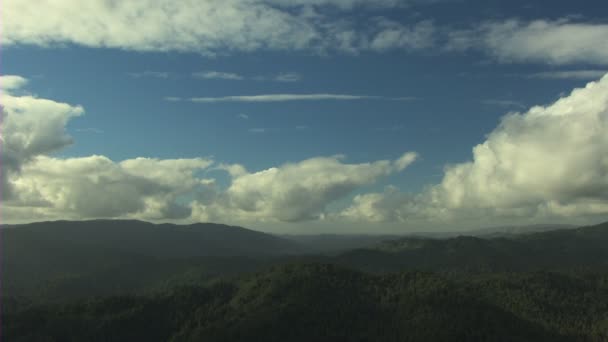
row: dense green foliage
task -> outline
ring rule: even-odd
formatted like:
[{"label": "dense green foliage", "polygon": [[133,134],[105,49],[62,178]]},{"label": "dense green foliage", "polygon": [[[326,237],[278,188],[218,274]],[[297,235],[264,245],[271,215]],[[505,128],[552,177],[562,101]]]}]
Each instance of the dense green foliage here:
[{"label": "dense green foliage", "polygon": [[[487,239],[462,236],[447,239],[403,238],[335,255],[284,255],[286,251],[303,253],[302,247],[290,241],[236,227],[200,225],[189,228],[128,221],[90,221],[84,223],[62,222],[36,224],[2,230],[2,339],[10,341],[392,341],[608,341],[608,223],[597,226]],[[127,232],[121,241],[121,231]]]},{"label": "dense green foliage", "polygon": [[358,341],[605,341],[608,337],[608,275],[586,277],[549,273],[480,275],[472,278],[439,276],[431,273],[410,272],[386,275],[370,275],[325,264],[291,264],[228,282],[218,282],[201,287],[181,287],[148,296],[122,296],[64,305],[36,307],[4,316],[2,330],[6,341]]}]

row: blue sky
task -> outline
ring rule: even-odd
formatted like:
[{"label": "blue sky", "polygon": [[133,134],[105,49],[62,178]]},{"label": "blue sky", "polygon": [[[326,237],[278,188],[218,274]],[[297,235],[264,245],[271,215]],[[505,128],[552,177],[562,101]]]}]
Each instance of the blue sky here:
[{"label": "blue sky", "polygon": [[[28,81],[19,94],[83,107],[84,114],[61,121],[60,138],[71,136],[72,141],[26,157],[24,146],[14,148],[19,164],[6,181],[13,194],[5,194],[9,220],[60,218],[133,217],[155,221],[221,221],[271,230],[316,228],[361,231],[372,223],[380,230],[444,229],[448,226],[483,225],[564,221],[591,222],[604,218],[604,195],[591,197],[593,203],[581,203],[590,196],[562,198],[563,189],[539,190],[543,195],[513,203],[493,205],[490,215],[486,204],[478,207],[479,216],[452,214],[437,221],[438,214],[468,206],[452,204],[437,208],[437,189],[446,187],[450,168],[475,160],[471,149],[488,141],[491,132],[501,133],[500,119],[512,112],[526,113],[535,105],[551,107],[560,97],[567,98],[572,90],[600,79],[608,68],[608,8],[600,1],[553,1],[549,7],[545,1],[340,1],[235,0],[167,3],[167,9],[196,15],[173,17],[158,9],[149,9],[145,0],[128,2],[144,8],[129,28],[129,6],[112,7],[102,0],[91,1],[92,6],[66,0],[41,5],[28,1],[4,4],[2,75],[18,75]],[[187,181],[204,179],[214,189],[181,190],[148,198],[163,208],[183,206],[190,215],[175,217],[149,211],[146,189],[127,212],[102,209],[104,203],[92,201],[94,215],[79,212],[69,202],[83,199],[68,190],[66,203],[39,207],[16,200],[14,214],[8,206],[19,191],[35,193],[21,168],[41,156],[64,162],[102,156],[114,163],[142,158],[156,161],[203,158],[214,165],[189,169]],[[290,198],[299,177],[287,177],[291,185],[268,192],[256,188],[252,196],[262,201],[251,208],[237,203],[237,176],[225,172],[229,165],[241,165],[251,175],[321,157],[334,158],[341,165],[366,165],[381,160],[396,161],[407,152],[416,153],[417,159],[402,169],[396,165],[368,178],[316,184],[302,208]],[[194,216],[191,203],[208,192],[222,205],[205,201],[200,216]],[[518,184],[506,183],[504,172],[486,176],[489,182],[505,182],[502,190],[521,191]],[[403,207],[430,207],[430,196],[437,214],[397,213]],[[371,194],[383,194],[383,201],[368,204],[365,214],[354,206]],[[580,188],[593,187],[607,175],[600,169]],[[594,210],[547,210],[555,202],[561,207],[593,205]],[[298,212],[285,218],[262,205]],[[159,14],[171,32],[151,27]],[[509,164],[506,156],[494,153],[500,165]],[[533,127],[525,134],[543,136],[545,132]],[[51,17],[35,19],[33,8]],[[67,177],[60,190],[76,186]],[[275,201],[291,203],[289,210],[276,205]],[[518,214],[496,214],[516,207]],[[250,19],[249,7],[262,11]],[[594,154],[608,151],[602,143]],[[267,184],[282,184],[280,177]],[[472,195],[471,202],[485,197]],[[6,121],[17,116],[8,112]]]}]

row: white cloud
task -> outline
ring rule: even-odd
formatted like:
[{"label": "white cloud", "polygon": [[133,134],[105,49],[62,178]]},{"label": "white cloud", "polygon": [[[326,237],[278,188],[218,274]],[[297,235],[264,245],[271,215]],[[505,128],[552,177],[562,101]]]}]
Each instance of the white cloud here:
[{"label": "white cloud", "polygon": [[198,202],[193,204],[193,218],[203,220],[215,220],[219,218],[227,218],[243,221],[278,221],[291,222],[318,219],[325,217],[328,205],[347,196],[360,187],[374,183],[380,178],[403,170],[416,159],[417,154],[410,152],[395,161],[382,160],[371,163],[347,164],[342,162],[343,157],[319,157],[284,165],[253,173],[248,173],[243,166],[224,166],[234,178],[227,190],[214,201],[209,203]]},{"label": "white cloud", "polygon": [[429,48],[434,44],[435,28],[431,21],[422,21],[411,27],[407,27],[397,22],[382,19],[378,21],[379,31],[373,36],[369,45],[371,50],[382,51],[392,49],[410,49],[408,50]]},{"label": "white cloud", "polygon": [[205,189],[206,183],[194,176],[195,171],[204,169],[210,165],[212,161],[201,159],[188,159],[166,160],[139,158],[116,163],[106,157],[93,155],[88,157],[61,159],[40,155],[22,166],[21,171],[10,179],[17,195],[16,199],[7,203],[7,213],[10,217],[13,208],[27,208],[49,218],[69,218],[73,219],[126,217],[152,220],[175,219],[183,219],[190,216],[190,208],[177,202],[178,196],[195,194]]},{"label": "white cloud", "polygon": [[0,76],[0,88],[4,90],[5,91],[10,91],[22,88],[23,87],[27,84],[28,80],[23,77],[15,75],[3,75],[5,76]]},{"label": "white cloud", "polygon": [[410,207],[413,202],[413,197],[401,192],[396,188],[391,186],[386,189],[383,193],[368,193],[355,196],[352,201],[351,205],[336,215],[335,219],[344,219],[356,222],[401,222],[410,221],[414,213]]},{"label": "white cloud", "polygon": [[192,76],[196,78],[207,79],[211,79],[232,80],[243,80],[246,78],[236,73],[231,73],[215,71],[205,71],[203,72],[197,72],[192,74]]},{"label": "white cloud", "polygon": [[85,113],[82,107],[26,95],[14,95],[27,83],[26,79],[16,76],[1,76],[0,81],[6,88],[0,99],[3,112],[3,121],[0,129],[3,148],[2,182],[4,219],[11,221],[58,218],[135,217],[149,219],[173,219],[189,217],[191,208],[179,203],[179,196],[195,196],[208,186],[207,181],[196,177],[194,173],[210,166],[212,161],[202,158],[166,160],[139,158],[116,163],[103,156],[61,159],[47,156],[71,144],[72,140],[65,130],[68,121]]},{"label": "white cloud", "polygon": [[168,72],[154,71],[146,70],[148,71],[138,72],[132,72],[127,74],[130,76],[136,78],[141,78],[148,77],[166,79],[170,77],[172,73]]},{"label": "white cloud", "polygon": [[[10,92],[2,95],[5,118],[1,132],[4,150],[3,189],[11,189],[10,196],[5,196],[3,204],[3,218],[9,222],[56,219],[135,218],[156,221],[236,221],[246,225],[252,222],[291,222],[324,218],[329,205],[348,196],[361,187],[372,184],[382,177],[405,170],[416,158],[416,153],[407,153],[394,161],[383,160],[370,163],[350,164],[343,162],[343,157],[319,157],[251,173],[240,165],[220,165],[214,169],[224,169],[232,179],[226,189],[220,189],[215,180],[201,175],[208,170],[212,170],[213,161],[206,158],[173,159],[137,158],[116,162],[105,156],[97,155],[69,158],[59,158],[48,155],[72,143],[71,138],[66,134],[65,127],[70,119],[83,114],[84,110],[80,107],[25,95],[17,96]],[[12,90],[18,90],[17,85],[26,85],[26,80],[11,76]]]},{"label": "white cloud", "polygon": [[287,82],[295,82],[300,81],[302,77],[300,74],[293,72],[280,73],[276,75],[264,75],[249,77],[239,74],[230,72],[212,71],[204,71],[192,73],[192,77],[200,79],[214,79],[225,80],[240,81],[245,80],[264,81]]},{"label": "white cloud", "polygon": [[333,6],[344,9],[351,9],[356,6],[383,7],[391,7],[408,5],[416,1],[404,0],[333,0],[267,0],[268,3],[286,7],[301,6]]},{"label": "white cloud", "polygon": [[524,22],[517,20],[508,20],[503,22],[488,22],[473,30],[455,31],[451,33],[449,49],[467,49],[471,48],[482,49],[503,62],[532,62],[556,64],[562,64],[585,63],[601,65],[608,65],[608,24],[578,23],[567,20],[559,20],[555,21],[539,20],[528,22]]},{"label": "white cloud", "polygon": [[66,133],[65,126],[69,119],[83,114],[82,107],[40,98],[29,95],[18,96],[13,94],[27,84],[27,80],[19,76],[0,76],[0,84],[5,88],[0,97],[3,119],[0,129],[0,138],[2,142],[3,165],[2,180],[2,190],[4,199],[12,197],[12,187],[7,181],[7,177],[19,171],[22,164],[39,155],[53,152],[73,143],[71,137]]},{"label": "white cloud", "polygon": [[346,101],[372,99],[381,99],[381,97],[375,96],[359,95],[337,94],[267,94],[263,95],[239,96],[211,97],[201,97],[191,98],[190,101],[197,103],[235,102],[275,102],[298,101],[309,101],[332,100],[342,100]]},{"label": "white cloud", "polygon": [[[317,33],[310,24],[296,16],[256,1],[240,0],[183,0],[179,1],[169,0],[111,1],[101,0],[82,1],[78,0],[58,0],[54,1],[12,1],[4,4],[3,45],[30,44],[45,46],[70,43],[93,47],[108,47],[142,51],[195,51],[211,54],[224,49],[229,50],[252,51],[260,48],[279,49],[301,49],[316,38]],[[41,17],[34,13],[45,13]]]},{"label": "white cloud", "polygon": [[121,168],[131,175],[144,178],[166,187],[174,189],[181,189],[181,191],[185,191],[190,188],[196,187],[200,183],[197,179],[191,178],[193,171],[209,168],[213,163],[210,159],[197,158],[183,159],[168,159],[146,158],[139,157],[134,159],[127,160],[120,162]]},{"label": "white cloud", "polygon": [[289,72],[285,73],[281,73],[275,76],[273,79],[278,82],[296,82],[301,80],[302,78],[303,77],[299,74],[294,72]]},{"label": "white cloud", "polygon": [[64,129],[70,120],[84,114],[82,107],[28,95],[22,88],[28,82],[24,78],[3,76],[0,82],[11,85],[2,95],[4,118],[0,132],[3,143],[3,216],[8,221],[61,218],[75,219],[105,217],[125,217],[152,220],[181,220],[234,222],[248,225],[254,222],[296,222],[310,220],[341,220],[387,222],[444,222],[481,221],[493,223],[500,219],[514,220],[521,218],[570,220],[608,215],[608,82],[608,75],[546,106],[536,106],[523,113],[508,113],[483,142],[474,147],[471,161],[447,166],[442,181],[415,195],[406,194],[391,186],[381,193],[365,193],[355,196],[351,206],[337,213],[331,206],[385,177],[402,171],[418,158],[415,153],[407,153],[397,159],[363,163],[346,163],[343,157],[318,157],[253,172],[238,164],[217,166],[230,174],[230,181],[224,189],[201,173],[212,169],[213,162],[206,158],[171,159],[137,158],[116,162],[104,156],[58,158],[49,156],[73,142]]},{"label": "white cloud", "polygon": [[473,151],[473,161],[449,167],[441,185],[435,189],[435,198],[450,207],[480,206],[493,207],[544,206],[553,201],[567,203],[574,199],[608,199],[608,114],[608,77],[604,77],[601,81],[589,84],[584,88],[575,90],[569,95],[546,107],[537,106],[522,114],[510,114],[504,117],[500,125],[490,134],[485,142],[475,147]]},{"label": "white cloud", "polygon": [[529,78],[548,79],[565,79],[588,80],[595,80],[599,79],[605,75],[608,74],[608,70],[561,70],[559,71],[550,71],[534,73],[528,76]]},{"label": "white cloud", "polygon": [[596,215],[608,215],[608,128],[608,74],[597,82],[593,82],[546,107],[537,106],[524,113],[513,113],[505,116],[499,126],[488,135],[486,141],[473,148],[473,161],[447,166],[442,182],[417,195],[409,197],[393,189],[385,193],[366,194],[356,197],[351,207],[342,212],[340,216],[353,219],[382,220],[396,219],[405,221],[411,219],[442,220],[452,222],[460,220],[484,220],[489,223],[498,218],[507,218],[511,220],[521,218],[546,220],[550,219],[569,220],[592,217]]},{"label": "white cloud", "polygon": [[394,162],[394,165],[398,171],[402,171],[408,167],[410,165],[418,158],[418,154],[413,152],[408,152],[403,155],[398,159]]},{"label": "white cloud", "polygon": [[[367,28],[360,28],[361,18],[348,13],[338,26],[334,25],[338,20],[336,15],[328,16],[320,14],[315,10],[315,6],[332,6],[341,12],[363,5],[369,10],[398,6],[406,2],[396,0],[374,1],[336,0],[292,1],[284,0],[148,0],[128,1],[92,0],[64,0],[44,1],[24,0],[7,2],[3,7],[2,36],[2,45],[29,44],[46,47],[72,44],[100,48],[114,48],[139,51],[173,51],[196,52],[207,55],[212,55],[261,50],[305,50],[318,52],[339,50],[351,52],[366,50],[385,50],[395,44],[395,48],[417,48],[427,45],[420,40],[425,38],[418,24],[408,27],[400,25],[386,25],[373,19],[375,13],[369,13]],[[367,44],[374,39],[374,44]]]}]

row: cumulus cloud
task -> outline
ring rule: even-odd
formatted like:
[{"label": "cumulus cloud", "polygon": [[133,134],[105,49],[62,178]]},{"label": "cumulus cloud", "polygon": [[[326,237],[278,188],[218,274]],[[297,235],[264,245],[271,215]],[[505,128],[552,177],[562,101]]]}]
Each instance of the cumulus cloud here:
[{"label": "cumulus cloud", "polygon": [[552,203],[568,203],[574,199],[599,199],[608,200],[608,109],[608,75],[599,81],[590,83],[584,88],[574,90],[571,94],[546,107],[537,106],[522,114],[516,113],[505,116],[500,124],[488,137],[486,141],[473,149],[473,161],[448,167],[443,181],[434,191],[435,199],[449,207],[483,206],[488,207],[548,206]]},{"label": "cumulus cloud", "polygon": [[533,107],[524,113],[512,113],[505,116],[498,127],[488,135],[486,141],[474,147],[472,161],[446,167],[443,179],[440,183],[415,196],[407,196],[393,189],[384,193],[368,194],[356,197],[351,207],[342,212],[340,216],[354,219],[381,220],[418,218],[423,217],[430,220],[489,219],[500,217],[555,218],[575,218],[608,214],[608,124],[608,74],[598,81],[589,83],[586,87],[578,89],[550,105]]},{"label": "cumulus cloud", "polygon": [[3,163],[3,189],[9,189],[3,201],[4,220],[15,222],[49,219],[126,218],[135,218],[156,221],[236,221],[244,224],[257,221],[294,222],[321,218],[325,216],[329,205],[348,196],[361,187],[372,184],[381,178],[405,169],[418,158],[414,152],[407,153],[397,159],[355,164],[345,163],[342,156],[313,158],[256,172],[250,172],[240,164],[225,165],[221,164],[215,167],[226,171],[231,178],[226,188],[220,188],[213,179],[203,177],[206,171],[212,169],[214,162],[207,158],[170,159],[136,158],[116,162],[105,156],[97,155],[68,158],[53,157],[49,154],[73,143],[65,128],[69,120],[85,113],[82,107],[31,96],[19,88],[27,84],[27,79],[7,76],[0,80],[11,84],[10,90],[2,95],[4,118],[2,123]]},{"label": "cumulus cloud", "polygon": [[27,84],[27,79],[17,76],[1,76],[0,81],[5,90],[1,98],[3,117],[1,130],[2,152],[2,181],[4,218],[8,220],[22,220],[58,218],[131,217],[150,219],[169,219],[184,218],[190,216],[190,207],[179,202],[180,196],[194,196],[208,185],[207,180],[196,177],[195,173],[210,166],[211,160],[199,158],[166,160],[138,158],[116,163],[103,156],[94,156],[64,159],[52,157],[48,155],[73,143],[65,128],[69,120],[82,115],[85,110],[81,107],[29,95],[21,88]]},{"label": "cumulus cloud", "polygon": [[71,118],[79,116],[83,113],[82,107],[40,98],[29,95],[18,96],[14,93],[21,91],[23,86],[27,85],[27,80],[22,76],[0,76],[0,83],[4,89],[0,99],[2,114],[2,122],[0,128],[0,136],[2,143],[2,194],[5,199],[12,196],[11,185],[7,180],[10,175],[19,171],[22,165],[36,156],[53,152],[71,144],[72,140],[65,130],[65,125]]},{"label": "cumulus cloud", "polygon": [[174,219],[182,219],[190,216],[190,209],[176,200],[181,196],[204,190],[206,183],[194,176],[195,171],[204,169],[212,163],[208,160],[194,159],[160,160],[156,159],[138,158],[116,163],[106,157],[94,155],[88,157],[61,159],[40,155],[22,166],[20,172],[10,178],[18,197],[8,206],[25,207],[51,218],[96,218],[133,217],[151,220]]},{"label": "cumulus cloud", "polygon": [[208,190],[208,180],[196,177],[195,173],[209,166],[212,161],[200,158],[188,159],[168,159],[164,160],[141,158],[127,160],[117,163],[103,156],[94,155],[86,157],[61,159],[44,156],[38,156],[21,166],[21,170],[10,177],[15,196],[5,204],[6,219],[20,221],[38,217],[47,219],[120,218],[135,218],[149,220],[177,220],[190,218],[191,211],[187,203],[180,202],[180,196],[195,197]]},{"label": "cumulus cloud", "polygon": [[337,215],[339,219],[345,219],[358,222],[362,221],[367,222],[403,222],[411,220],[414,213],[410,207],[414,202],[412,196],[401,192],[395,186],[390,186],[382,193],[368,193],[355,196],[352,201],[352,204]]},{"label": "cumulus cloud", "polygon": [[409,152],[394,160],[383,160],[366,163],[347,163],[342,156],[312,158],[253,172],[238,164],[215,166],[229,174],[231,180],[222,188],[214,180],[201,176],[208,170],[214,169],[212,160],[205,158],[171,159],[137,158],[117,162],[99,155],[73,158],[57,158],[49,155],[73,143],[65,128],[68,122],[84,113],[83,107],[32,96],[23,89],[28,80],[14,76],[3,76],[0,80],[6,87],[1,99],[4,118],[0,132],[3,150],[3,168],[2,177],[4,218],[10,221],[59,218],[125,217],[152,220],[226,221],[245,224],[256,222],[297,222],[309,220],[342,220],[384,222],[454,222],[469,220],[492,222],[498,218],[549,218],[568,219],[608,214],[608,79],[608,75],[574,91],[549,105],[532,107],[528,111],[508,113],[482,143],[474,147],[471,161],[446,166],[442,181],[417,194],[406,194],[393,187],[386,188],[384,192],[358,194],[346,209],[337,212],[333,204],[340,203],[385,177],[403,171],[417,159],[417,154]]},{"label": "cumulus cloud", "polygon": [[410,151],[395,161],[383,160],[370,163],[354,164],[344,164],[342,156],[313,158],[296,163],[291,163],[257,172],[250,173],[241,165],[223,166],[233,176],[230,186],[211,203],[198,202],[193,204],[193,218],[203,220],[214,220],[223,216],[244,221],[279,221],[292,222],[324,218],[328,205],[347,196],[360,187],[374,183],[380,178],[396,172],[402,171],[416,159],[417,155]]},{"label": "cumulus cloud", "polygon": [[196,52],[208,55],[225,54],[237,51],[274,50],[313,50],[317,51],[340,50],[352,52],[367,50],[385,50],[392,47],[414,49],[425,46],[427,23],[410,27],[370,19],[365,29],[359,25],[361,18],[343,19],[340,25],[334,25],[337,18],[320,14],[315,8],[321,6],[331,6],[341,12],[361,5],[371,10],[399,6],[410,2],[399,0],[360,1],[356,0],[315,0],[311,1],[267,0],[149,0],[127,1],[93,0],[83,1],[75,0],[35,1],[8,1],[3,8],[2,45],[29,44],[46,47],[69,44],[140,51],[175,51]]},{"label": "cumulus cloud", "polygon": [[464,50],[472,48],[486,51],[502,62],[533,62],[557,64],[587,63],[601,65],[608,65],[608,24],[578,23],[563,19],[554,21],[538,20],[527,22],[516,20],[509,20],[501,22],[486,22],[479,27],[471,30],[455,31],[450,34],[449,49]]},{"label": "cumulus cloud", "polygon": [[14,75],[3,75],[5,76],[0,76],[0,87],[5,91],[10,91],[18,89],[23,87],[27,84],[28,80],[20,76]]}]

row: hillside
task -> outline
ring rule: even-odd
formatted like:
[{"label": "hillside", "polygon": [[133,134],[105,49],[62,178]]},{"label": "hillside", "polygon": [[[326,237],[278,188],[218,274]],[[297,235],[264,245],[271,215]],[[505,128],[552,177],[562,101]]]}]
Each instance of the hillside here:
[{"label": "hillside", "polygon": [[231,282],[219,282],[203,287],[183,287],[148,296],[126,296],[92,300],[75,304],[38,307],[7,315],[2,321],[3,339],[13,341],[134,341],[400,341],[604,341],[608,336],[608,280],[607,275],[585,278],[547,273],[522,275],[498,274],[484,276],[448,278],[428,273],[413,272],[379,276],[369,275],[325,264],[293,264],[278,267]]},{"label": "hillside", "polygon": [[[336,264],[352,269],[375,273],[382,273],[420,270],[449,274],[456,273],[529,272],[550,270],[559,272],[602,271],[608,268],[608,224],[576,229],[537,233],[505,238],[484,239],[464,236],[446,239],[404,238],[382,242],[372,247],[362,248],[331,255],[287,255],[288,252],[304,252],[310,248],[272,236],[240,228],[217,225],[176,226],[168,225],[155,225],[134,221],[91,221],[82,223],[70,222],[43,223],[3,229],[2,282],[4,299],[23,306],[31,303],[52,302],[99,296],[156,291],[185,284],[199,285],[217,278],[229,278],[265,269],[270,266],[296,262],[315,262]],[[247,241],[262,241],[255,246],[249,246]],[[125,232],[124,238],[120,239],[121,232]],[[352,243],[361,243],[357,238]],[[337,239],[329,243],[334,246]]]},{"label": "hillside", "polygon": [[185,274],[190,277],[195,273],[198,280],[222,274],[238,273],[252,268],[259,262],[253,259],[302,252],[302,248],[294,242],[244,228],[213,224],[197,224],[185,226],[166,224],[157,225],[140,221],[106,220],[90,221],[61,221],[36,223],[14,226],[4,226],[2,230],[2,273],[3,296],[17,296],[60,297],[66,294],[96,294],[113,293],[148,287],[169,280],[176,275]]},{"label": "hillside", "polygon": [[[206,256],[282,255],[302,252],[297,244],[275,236],[239,227],[218,224],[202,223],[188,225],[158,224],[132,220],[94,220],[92,221],[64,221],[44,222],[13,226],[4,226],[2,233],[7,242],[7,249],[12,245],[37,244],[43,243],[48,246],[56,246],[67,245],[110,250],[114,252],[165,258],[178,258]],[[14,249],[10,253],[18,253]]]}]

